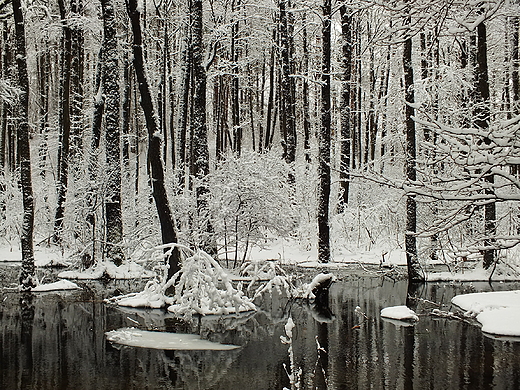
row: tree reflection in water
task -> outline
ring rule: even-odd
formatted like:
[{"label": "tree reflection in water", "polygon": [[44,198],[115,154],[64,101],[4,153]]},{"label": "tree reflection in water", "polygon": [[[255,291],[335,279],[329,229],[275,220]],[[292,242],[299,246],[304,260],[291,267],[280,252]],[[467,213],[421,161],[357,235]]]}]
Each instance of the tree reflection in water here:
[{"label": "tree reflection in water", "polygon": [[[29,295],[4,291],[0,300],[0,389],[78,389],[223,389],[239,388],[252,389],[280,389],[291,386],[282,365],[288,361],[287,346],[280,342],[289,313],[295,322],[294,346],[295,366],[302,369],[301,388],[371,389],[455,389],[520,388],[520,343],[486,338],[478,327],[465,323],[426,315],[434,307],[426,301],[448,304],[454,294],[490,289],[488,285],[474,283],[472,287],[449,284],[425,284],[411,294],[406,282],[396,282],[374,278],[352,278],[332,284],[328,301],[331,314],[318,311],[304,302],[290,301],[280,296],[265,297],[258,312],[238,317],[203,317],[188,324],[179,322],[166,312],[130,309],[120,310],[102,303],[98,292],[78,292]],[[211,341],[239,345],[240,349],[229,351],[168,351],[116,346],[106,341],[104,332],[128,326],[137,326],[144,329],[196,333]],[[411,328],[381,320],[380,310],[385,307],[405,304],[407,295],[419,297],[408,305],[415,305],[421,320]],[[359,305],[368,318],[361,325],[354,311]],[[494,289],[516,289],[518,285],[499,284]],[[317,342],[326,352],[318,355]]]}]

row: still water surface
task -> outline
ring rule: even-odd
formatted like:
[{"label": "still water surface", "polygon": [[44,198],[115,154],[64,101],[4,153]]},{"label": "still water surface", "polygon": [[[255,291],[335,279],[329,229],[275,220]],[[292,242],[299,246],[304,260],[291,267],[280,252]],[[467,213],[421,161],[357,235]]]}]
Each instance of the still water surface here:
[{"label": "still water surface", "polygon": [[[191,325],[182,324],[162,311],[122,310],[103,304],[102,299],[108,291],[94,286],[79,292],[38,294],[25,299],[18,293],[2,291],[0,299],[0,389],[10,390],[21,389],[40,390],[51,389],[135,390],[152,389],[232,389],[261,390],[292,388],[287,373],[292,368],[287,346],[280,341],[289,315],[295,322],[292,367],[301,370],[300,389],[520,389],[520,343],[494,339],[484,336],[478,327],[464,322],[433,317],[427,314],[436,306],[427,301],[443,304],[442,309],[447,310],[453,295],[467,292],[517,289],[520,285],[476,283],[463,285],[443,283],[429,284],[418,289],[417,309],[421,320],[412,328],[384,320],[378,314],[383,307],[406,304],[407,283],[368,277],[349,277],[332,285],[329,298],[329,311],[316,309],[302,302],[292,302],[277,296],[266,297],[259,311],[239,319],[206,317]],[[166,351],[113,345],[105,339],[105,332],[123,327],[138,326],[143,329],[197,333],[212,341],[240,345],[239,349],[228,351]],[[364,320],[354,313],[358,305],[369,319]]]}]

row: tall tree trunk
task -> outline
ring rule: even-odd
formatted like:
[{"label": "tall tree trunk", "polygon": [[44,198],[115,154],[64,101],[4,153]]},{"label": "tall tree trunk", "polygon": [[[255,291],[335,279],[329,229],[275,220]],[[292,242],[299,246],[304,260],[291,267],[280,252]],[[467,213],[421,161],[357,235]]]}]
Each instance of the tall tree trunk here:
[{"label": "tall tree trunk", "polygon": [[18,115],[20,119],[17,131],[17,136],[20,173],[20,181],[22,190],[23,212],[23,217],[21,235],[22,265],[19,280],[22,290],[29,290],[36,285],[34,277],[35,271],[33,245],[34,209],[34,203],[32,186],[28,115],[29,103],[29,82],[27,69],[27,65],[24,18],[20,0],[12,0],[13,13],[15,24],[16,54],[16,60],[18,71],[18,86],[22,92],[20,96]]},{"label": "tall tree trunk", "polygon": [[[70,87],[71,99],[71,134],[70,149],[71,161],[77,160],[80,156],[82,147],[83,127],[83,99],[84,67],[84,51],[85,41],[82,27],[75,26],[71,30],[71,53],[72,57],[71,64],[71,83]],[[71,0],[71,13],[78,17],[82,17],[83,7],[83,0]]]},{"label": "tall tree trunk", "polygon": [[98,57],[95,81],[95,92],[93,105],[94,109],[92,121],[92,132],[89,152],[87,165],[88,179],[88,188],[86,196],[87,209],[86,216],[87,227],[91,236],[92,244],[91,252],[83,256],[82,262],[83,268],[90,268],[96,259],[97,248],[96,231],[96,211],[99,195],[98,177],[99,151],[101,136],[101,131],[104,108],[104,98],[102,84],[101,80],[102,76],[102,70],[103,46],[101,46]]},{"label": "tall tree trunk", "polygon": [[202,248],[211,254],[216,254],[216,248],[212,236],[212,227],[209,220],[207,202],[206,198],[209,191],[204,181],[209,172],[209,155],[206,116],[206,71],[203,65],[203,57],[204,53],[203,44],[203,17],[202,0],[190,0],[190,12],[192,19],[192,29],[191,40],[193,75],[193,96],[192,107],[193,111],[192,120],[192,152],[194,175],[198,182],[196,187],[197,209],[201,225],[201,229],[202,236],[200,242]]},{"label": "tall tree trunk", "polygon": [[[295,160],[296,156],[296,124],[295,101],[295,87],[292,65],[292,49],[289,22],[290,17],[286,8],[289,0],[279,0],[279,28],[281,69],[280,98],[280,127],[282,138],[282,144],[284,152],[283,156],[288,164],[292,164]],[[289,177],[289,182],[294,183],[294,177],[291,173]]]},{"label": "tall tree trunk", "polygon": [[60,141],[58,151],[58,160],[57,205],[55,215],[53,241],[58,244],[61,244],[62,238],[65,205],[68,183],[69,153],[71,124],[70,109],[70,92],[71,70],[72,52],[71,54],[72,39],[71,30],[66,20],[66,12],[64,0],[59,0],[60,15],[63,26],[63,52],[61,82],[60,90],[61,94],[60,99],[60,120],[61,118]]},{"label": "tall tree trunk", "polygon": [[[411,182],[415,182],[417,177],[416,164],[416,137],[415,122],[413,119],[415,112],[413,105],[415,101],[414,86],[414,80],[412,60],[412,36],[407,36],[404,42],[403,60],[405,98],[406,144],[406,179]],[[422,273],[418,259],[416,238],[417,218],[417,208],[415,195],[409,193],[406,198],[406,222],[405,245],[409,281],[414,282],[424,281],[424,277]],[[405,25],[409,25],[411,21],[410,16],[406,16]]]},{"label": "tall tree trunk", "polygon": [[265,149],[270,151],[272,143],[272,133],[274,133],[273,122],[273,113],[275,104],[275,100],[274,96],[275,92],[275,48],[274,45],[271,49],[270,67],[269,74],[269,90],[268,95],[267,114],[266,121],[265,144]]},{"label": "tall tree trunk", "polygon": [[[476,67],[476,84],[477,89],[476,93],[477,97],[474,115],[474,123],[478,128],[485,129],[489,129],[490,111],[490,93],[488,73],[487,54],[487,36],[485,23],[481,22],[477,27],[477,44]],[[495,246],[496,220],[496,202],[491,202],[484,205],[484,234],[486,237],[484,241],[484,246],[489,248]],[[492,265],[496,257],[496,253],[495,249],[485,249],[483,263],[486,269]],[[484,179],[488,185],[485,190],[485,194],[493,195],[494,191],[492,187],[494,182],[494,174],[486,174]],[[483,141],[486,144],[490,142],[486,137]]]},{"label": "tall tree trunk", "polygon": [[[137,8],[137,0],[126,0],[127,9],[131,22],[133,34],[133,59],[134,67],[141,97],[141,104],[145,117],[146,125],[148,133],[148,161],[150,166],[150,170],[152,189],[152,193],[156,206],[160,223],[163,244],[176,243],[177,237],[164,182],[164,169],[161,157],[161,138],[159,134],[149,85],[145,70],[143,53],[142,36],[140,21],[140,14]],[[166,260],[169,266],[168,273],[168,278],[171,278],[174,274],[180,270],[180,253],[177,248],[173,248]]]},{"label": "tall tree trunk", "polygon": [[305,159],[307,163],[311,163],[310,142],[310,133],[311,129],[310,118],[309,89],[309,57],[308,38],[306,18],[306,14],[304,11],[302,19],[303,29],[302,35],[303,57],[303,71],[304,77],[302,89],[303,100],[302,105],[303,105],[302,109],[304,138],[304,146]]},{"label": "tall tree trunk", "polygon": [[[236,46],[236,41],[238,40],[239,22],[237,16],[233,15],[234,20],[231,26],[231,57],[232,67],[231,90],[231,106],[232,118],[233,140],[233,144],[232,146],[233,152],[240,157],[242,146],[243,130],[240,121],[240,98],[239,100],[240,88],[239,83],[238,50]],[[236,7],[240,5],[240,0],[232,0],[231,5],[233,14],[236,12]]]},{"label": "tall tree trunk", "polygon": [[186,143],[187,137],[188,115],[191,74],[191,66],[190,29],[188,26],[186,29],[185,37],[182,43],[181,70],[181,74],[178,109],[177,132],[177,140],[176,145],[177,151],[176,155],[177,161],[176,163],[178,179],[178,189],[180,192],[184,188],[186,178],[185,173],[187,165],[187,158],[186,151],[187,147]]},{"label": "tall tree trunk", "polygon": [[340,121],[341,125],[340,132],[340,185],[342,189],[341,199],[342,207],[348,205],[349,195],[349,186],[351,163],[351,103],[352,60],[352,15],[351,10],[345,5],[341,5],[340,10],[342,29],[342,65],[343,69],[341,91]]},{"label": "tall tree trunk", "polygon": [[330,167],[331,127],[331,0],[324,0],[322,7],[323,16],[322,27],[322,65],[321,106],[321,125],[319,133],[318,168],[318,176],[319,180],[318,193],[318,211],[317,215],[318,229],[318,261],[324,263],[329,262],[330,258],[330,239],[329,216],[329,205],[331,178]]},{"label": "tall tree trunk", "polygon": [[120,96],[119,92],[120,84],[116,31],[116,22],[113,0],[101,0],[104,30],[102,69],[102,77],[103,93],[105,97],[105,105],[104,109],[106,149],[107,177],[106,193],[104,199],[106,222],[106,245],[105,249],[107,257],[117,265],[123,263],[124,257],[121,247],[123,236],[121,200],[121,163],[120,140]]}]

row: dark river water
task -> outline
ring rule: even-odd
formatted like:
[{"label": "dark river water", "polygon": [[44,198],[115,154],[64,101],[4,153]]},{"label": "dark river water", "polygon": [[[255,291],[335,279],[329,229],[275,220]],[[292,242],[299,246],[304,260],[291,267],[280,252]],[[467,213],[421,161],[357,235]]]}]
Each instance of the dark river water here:
[{"label": "dark river water", "polygon": [[[493,339],[483,335],[477,325],[428,315],[437,303],[446,311],[453,295],[467,292],[516,289],[520,285],[475,283],[463,285],[444,283],[428,284],[417,289],[417,311],[421,320],[414,326],[404,326],[382,319],[379,314],[383,307],[406,304],[407,283],[368,277],[348,277],[331,285],[328,311],[302,302],[286,300],[276,295],[266,297],[259,311],[240,318],[204,317],[190,325],[184,324],[162,311],[121,310],[103,303],[102,299],[108,290],[94,287],[70,293],[49,293],[27,296],[3,290],[0,297],[0,389],[72,389],[112,390],[147,389],[291,389],[520,389],[520,343]],[[142,329],[197,333],[208,340],[239,345],[238,349],[226,351],[171,351],[119,346],[106,341],[105,332],[123,327],[138,326]],[[294,319],[292,363],[287,346],[280,341],[289,315]],[[292,370],[302,372],[296,383],[290,383],[288,373]],[[354,313],[357,305],[366,315],[366,320]]]}]

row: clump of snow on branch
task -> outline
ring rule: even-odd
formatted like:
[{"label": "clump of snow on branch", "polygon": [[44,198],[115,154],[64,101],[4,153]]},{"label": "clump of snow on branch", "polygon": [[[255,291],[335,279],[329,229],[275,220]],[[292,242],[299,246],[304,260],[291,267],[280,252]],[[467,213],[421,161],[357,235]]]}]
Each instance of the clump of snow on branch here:
[{"label": "clump of snow on branch", "polygon": [[252,302],[241,290],[241,286],[237,289],[232,285],[232,281],[230,275],[213,258],[203,251],[199,250],[194,255],[183,262],[181,270],[171,278],[178,281],[175,285],[175,294],[173,298],[174,304],[167,308],[168,310],[178,315],[189,315],[193,313],[204,314],[228,314],[256,310],[256,306]]},{"label": "clump of snow on branch", "polygon": [[316,289],[320,287],[326,287],[331,286],[329,285],[337,279],[333,274],[329,273],[321,273],[316,275],[311,282],[302,286],[297,294],[298,297],[306,299],[316,299],[315,293]]}]

